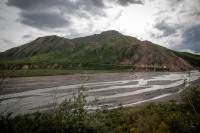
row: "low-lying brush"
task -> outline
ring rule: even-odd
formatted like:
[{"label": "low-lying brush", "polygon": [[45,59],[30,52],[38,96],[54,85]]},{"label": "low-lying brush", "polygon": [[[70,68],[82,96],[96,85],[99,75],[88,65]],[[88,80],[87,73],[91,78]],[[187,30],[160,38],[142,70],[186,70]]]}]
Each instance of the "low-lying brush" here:
[{"label": "low-lying brush", "polygon": [[25,133],[27,132],[32,133],[43,132],[47,133],[56,132],[66,133],[75,132],[82,132],[80,133],[89,132],[101,132],[116,132],[123,133],[121,132],[144,133],[152,132],[159,133],[200,133],[200,87],[198,86],[185,91],[182,95],[182,102],[178,104],[174,102],[162,103],[152,103],[144,105],[140,105],[128,108],[124,108],[120,105],[119,108],[110,110],[106,108],[98,109],[94,112],[88,113],[84,106],[87,105],[86,97],[84,93],[83,88],[77,92],[79,93],[74,95],[69,99],[66,99],[58,108],[52,111],[44,112],[37,112],[32,114],[20,115],[13,117],[10,115],[0,117],[0,127],[1,133],[6,132],[14,132]]}]

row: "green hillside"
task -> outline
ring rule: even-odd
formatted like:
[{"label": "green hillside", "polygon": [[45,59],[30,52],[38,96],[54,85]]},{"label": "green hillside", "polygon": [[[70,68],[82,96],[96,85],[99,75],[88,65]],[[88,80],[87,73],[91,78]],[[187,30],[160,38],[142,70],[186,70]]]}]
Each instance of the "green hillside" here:
[{"label": "green hillside", "polygon": [[0,54],[1,56],[1,58],[3,58],[7,60],[9,59],[10,60],[22,59],[24,58],[31,57],[43,54],[50,53],[48,52],[60,51],[64,50],[69,51],[73,51],[74,47],[75,47],[73,43],[69,40],[65,38],[56,36],[55,35],[53,36],[40,37],[33,41],[27,44],[25,44],[21,46],[14,48],[8,50]]},{"label": "green hillside", "polygon": [[200,55],[188,53],[186,52],[175,52],[178,56],[184,59],[193,65],[193,66],[200,67]]},{"label": "green hillside", "polygon": [[41,37],[29,43],[6,51],[0,54],[1,62],[0,69],[4,69],[4,63],[6,62],[9,67],[16,66],[11,69],[71,69],[69,70],[76,69],[104,69],[132,69],[143,68],[152,70],[165,68],[168,70],[176,71],[183,70],[191,70],[193,66],[200,66],[199,61],[199,56],[191,54],[186,53],[182,53],[170,50],[166,48],[152,43],[148,41],[141,41],[133,37],[124,35],[116,31],[111,30],[89,36],[72,39],[71,40],[56,36],[51,36]]}]

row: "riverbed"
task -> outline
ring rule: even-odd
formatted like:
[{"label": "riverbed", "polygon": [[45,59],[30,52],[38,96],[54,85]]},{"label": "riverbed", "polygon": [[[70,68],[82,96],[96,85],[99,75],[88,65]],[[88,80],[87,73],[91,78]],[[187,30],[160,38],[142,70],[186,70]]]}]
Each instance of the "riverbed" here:
[{"label": "riverbed", "polygon": [[59,105],[62,101],[78,91],[78,89],[82,86],[86,88],[85,94],[88,94],[87,100],[92,103],[92,101],[96,101],[95,104],[90,104],[85,108],[89,110],[93,110],[100,107],[116,108],[119,104],[126,107],[136,105],[143,103],[157,101],[162,101],[175,100],[178,94],[182,91],[188,86],[196,82],[198,83],[200,78],[200,71],[192,71],[190,72],[132,72],[110,73],[86,74],[65,75],[57,76],[29,77],[12,78],[8,78],[4,81],[5,85],[3,89],[0,93],[0,100],[1,98],[0,107],[0,113],[4,113],[13,112],[14,114],[18,114],[31,113],[37,111],[49,110]]}]

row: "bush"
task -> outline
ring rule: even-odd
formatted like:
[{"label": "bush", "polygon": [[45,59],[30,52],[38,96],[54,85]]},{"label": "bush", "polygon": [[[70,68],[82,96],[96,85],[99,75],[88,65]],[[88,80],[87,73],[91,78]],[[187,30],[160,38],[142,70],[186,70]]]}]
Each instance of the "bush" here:
[{"label": "bush", "polygon": [[61,121],[63,122],[60,124],[64,126],[62,127],[65,132],[88,132],[90,129],[89,118],[87,114],[87,110],[84,108],[87,102],[86,99],[86,95],[84,94],[85,88],[81,87],[78,91],[78,93],[73,95],[73,96],[69,98],[64,100],[58,109],[56,115],[59,117],[61,117]]},{"label": "bush", "polygon": [[196,113],[200,113],[200,86],[196,86],[187,91],[183,93],[181,97],[182,97],[182,101],[183,101],[186,108],[192,111],[194,112],[192,113],[198,114]]}]

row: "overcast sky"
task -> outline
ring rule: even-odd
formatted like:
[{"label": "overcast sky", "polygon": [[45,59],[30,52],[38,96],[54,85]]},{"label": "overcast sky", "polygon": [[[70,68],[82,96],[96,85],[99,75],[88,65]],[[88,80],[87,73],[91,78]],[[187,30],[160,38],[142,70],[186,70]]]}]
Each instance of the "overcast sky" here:
[{"label": "overcast sky", "polygon": [[41,36],[54,35],[62,36],[68,38],[74,38],[93,34],[108,30],[116,30],[126,35],[134,36],[141,40],[148,40],[171,49],[196,53],[200,53],[200,0],[0,0],[0,52],[29,42]]}]

